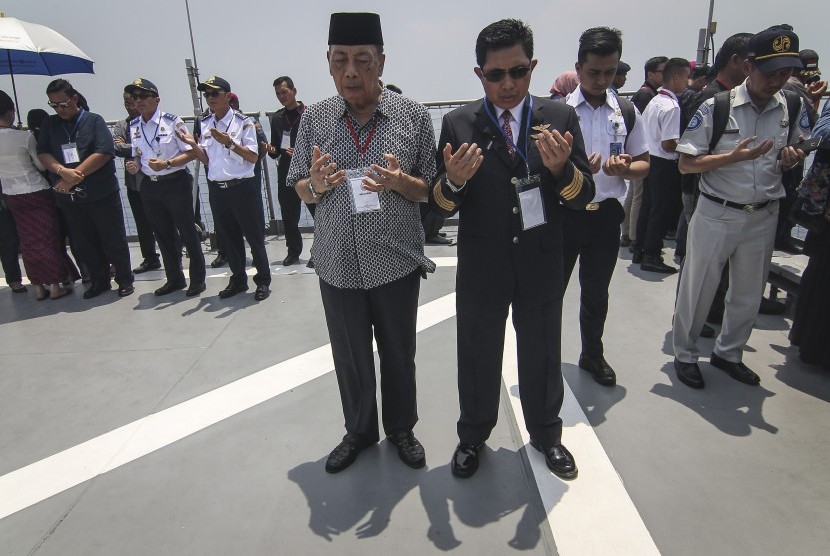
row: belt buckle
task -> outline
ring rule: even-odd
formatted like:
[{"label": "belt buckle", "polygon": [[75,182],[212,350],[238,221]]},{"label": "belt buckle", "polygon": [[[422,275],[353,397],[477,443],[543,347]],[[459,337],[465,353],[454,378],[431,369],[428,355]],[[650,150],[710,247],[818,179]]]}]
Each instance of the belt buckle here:
[{"label": "belt buckle", "polygon": [[229,187],[228,182],[217,182],[217,183],[221,189],[226,189]]},{"label": "belt buckle", "polygon": [[159,176],[157,175],[151,175],[147,177],[149,177],[151,181],[159,181]]},{"label": "belt buckle", "polygon": [[600,207],[599,203],[593,202],[586,204],[585,210],[588,211],[595,211],[599,209]]},{"label": "belt buckle", "polygon": [[757,209],[757,205],[755,204],[748,204],[743,207],[744,208],[742,209],[749,213],[754,213]]}]

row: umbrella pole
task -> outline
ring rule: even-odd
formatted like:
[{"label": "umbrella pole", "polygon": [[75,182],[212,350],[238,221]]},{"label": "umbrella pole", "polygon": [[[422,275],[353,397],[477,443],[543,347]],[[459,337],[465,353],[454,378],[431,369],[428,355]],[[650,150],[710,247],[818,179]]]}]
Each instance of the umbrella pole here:
[{"label": "umbrella pole", "polygon": [[16,111],[18,119],[18,127],[22,127],[22,124],[20,116],[20,110],[16,90],[16,88],[12,66],[10,52],[7,48],[7,56],[9,67],[9,73],[11,77],[12,84]]}]

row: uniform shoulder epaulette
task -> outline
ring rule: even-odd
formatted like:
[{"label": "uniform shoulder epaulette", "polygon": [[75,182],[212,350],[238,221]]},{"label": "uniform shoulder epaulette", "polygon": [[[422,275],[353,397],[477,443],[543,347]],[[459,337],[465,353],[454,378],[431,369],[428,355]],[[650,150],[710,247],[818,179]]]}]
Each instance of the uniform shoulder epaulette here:
[{"label": "uniform shoulder epaulette", "polygon": [[236,110],[234,110],[234,113],[235,117],[240,118],[238,119],[244,120],[248,118],[243,112]]},{"label": "uniform shoulder epaulette", "polygon": [[139,120],[141,116],[138,116],[133,119],[129,121],[128,125],[131,126],[132,126],[139,123]]},{"label": "uniform shoulder epaulette", "polygon": [[163,112],[162,114],[162,118],[167,120],[171,122],[175,122],[178,118],[178,116],[169,113]]},{"label": "uniform shoulder epaulette", "polygon": [[208,112],[208,113],[203,114],[201,117],[201,121],[205,121],[212,117],[213,115],[213,114]]}]

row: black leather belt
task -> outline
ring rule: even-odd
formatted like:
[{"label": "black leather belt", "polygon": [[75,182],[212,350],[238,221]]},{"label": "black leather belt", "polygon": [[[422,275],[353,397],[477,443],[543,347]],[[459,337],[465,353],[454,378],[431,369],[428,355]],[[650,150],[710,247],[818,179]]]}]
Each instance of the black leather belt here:
[{"label": "black leather belt", "polygon": [[224,181],[210,181],[215,184],[220,188],[224,189],[238,185],[239,185],[253,178],[238,178],[240,179],[235,179]]},{"label": "black leather belt", "polygon": [[165,181],[182,178],[188,171],[183,169],[172,173],[161,175],[146,175],[150,180],[156,182],[161,181]]},{"label": "black leather belt", "polygon": [[751,213],[768,206],[774,200],[768,200],[763,202],[755,203],[743,204],[725,200],[713,195],[701,191],[701,195],[713,202],[731,208],[745,211]]}]

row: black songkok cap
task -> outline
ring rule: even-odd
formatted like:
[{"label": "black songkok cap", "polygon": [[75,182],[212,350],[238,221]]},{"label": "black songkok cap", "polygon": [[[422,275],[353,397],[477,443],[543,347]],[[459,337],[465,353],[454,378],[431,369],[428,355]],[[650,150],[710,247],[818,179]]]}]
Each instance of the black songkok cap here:
[{"label": "black songkok cap", "polygon": [[330,45],[384,45],[379,14],[373,13],[331,13],[328,43]]}]

